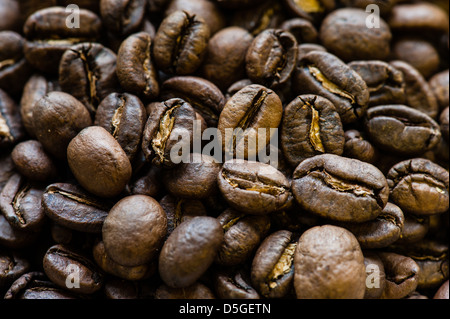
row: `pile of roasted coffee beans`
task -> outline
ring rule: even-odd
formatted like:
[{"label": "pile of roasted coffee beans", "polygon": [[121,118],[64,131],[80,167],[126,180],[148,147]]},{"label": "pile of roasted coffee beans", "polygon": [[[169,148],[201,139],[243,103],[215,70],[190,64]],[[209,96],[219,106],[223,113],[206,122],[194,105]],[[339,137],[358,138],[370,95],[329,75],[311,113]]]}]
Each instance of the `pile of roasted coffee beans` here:
[{"label": "pile of roasted coffee beans", "polygon": [[449,30],[448,1],[361,0],[0,0],[0,295],[6,299],[320,299],[449,299],[448,241],[449,237]]}]

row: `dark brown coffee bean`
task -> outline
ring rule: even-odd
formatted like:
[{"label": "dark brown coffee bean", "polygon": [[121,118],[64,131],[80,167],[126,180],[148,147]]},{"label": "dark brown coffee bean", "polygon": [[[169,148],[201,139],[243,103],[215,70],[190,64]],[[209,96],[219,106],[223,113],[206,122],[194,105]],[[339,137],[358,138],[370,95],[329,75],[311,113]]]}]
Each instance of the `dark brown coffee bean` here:
[{"label": "dark brown coffee bean", "polygon": [[115,91],[118,81],[116,74],[116,54],[108,48],[98,43],[81,43],[67,49],[61,58],[59,69],[59,82],[63,91],[72,95],[84,104],[91,113],[95,113],[99,103],[107,96]]},{"label": "dark brown coffee bean", "polygon": [[0,154],[0,192],[6,183],[13,174],[16,173],[15,166],[11,156],[7,153],[3,155],[3,152],[1,156]]},{"label": "dark brown coffee bean", "polygon": [[449,105],[449,69],[439,72],[431,77],[428,82],[431,89],[433,91],[438,103],[440,110],[441,110]]},{"label": "dark brown coffee bean", "polygon": [[298,46],[298,56],[297,61],[299,61],[307,54],[312,51],[318,51],[327,52],[326,48],[319,44],[313,43],[300,43]]},{"label": "dark brown coffee bean", "polygon": [[21,119],[20,115],[20,111],[15,102],[7,93],[0,89],[0,149],[13,145],[17,142],[24,138],[25,132]]},{"label": "dark brown coffee bean", "polygon": [[383,263],[380,258],[375,251],[367,250],[363,251],[364,257],[364,262],[367,276],[366,277],[366,287],[365,292],[364,299],[380,299],[386,285],[386,281]]},{"label": "dark brown coffee bean", "polygon": [[102,232],[102,237],[105,247],[106,252],[111,259],[121,265],[126,266],[138,266],[149,262],[156,256],[158,251],[161,247],[167,231],[167,219],[164,211],[157,201],[150,197],[143,195],[132,195],[122,199],[113,206],[104,222]]},{"label": "dark brown coffee bean", "polygon": [[97,233],[101,232],[104,221],[112,205],[110,202],[92,195],[88,193],[80,187],[69,183],[57,183],[48,185],[42,197],[42,204],[45,214],[57,223],[72,230],[90,233]]},{"label": "dark brown coffee bean", "polygon": [[403,244],[416,243],[420,241],[428,234],[430,226],[430,217],[426,216],[417,216],[409,213],[405,213],[404,216],[405,218],[404,225],[401,236],[396,243],[399,244]]},{"label": "dark brown coffee bean", "polygon": [[[182,154],[186,149],[190,150],[190,146],[193,138],[193,128],[196,117],[195,112],[191,105],[183,100],[178,98],[174,98],[166,101],[154,104],[148,111],[148,118],[143,133],[142,148],[147,160],[158,166],[173,167],[175,164],[179,164],[183,159],[187,161],[190,152]],[[174,153],[176,147],[179,151]],[[178,140],[181,135],[181,141]]]},{"label": "dark brown coffee bean", "polygon": [[441,137],[439,126],[433,119],[424,113],[407,106],[398,104],[399,105],[383,105],[370,108],[367,112],[364,124],[368,137],[374,144],[384,150],[394,152],[395,154],[412,156],[421,154],[435,147],[439,141]]},{"label": "dark brown coffee bean", "polygon": [[258,83],[270,88],[276,88],[285,84],[290,78],[296,65],[297,59],[297,42],[294,36],[289,32],[282,29],[266,29],[255,37],[247,52],[245,61],[246,65],[246,71],[247,75],[254,83]]},{"label": "dark brown coffee bean", "polygon": [[82,130],[69,144],[67,148],[67,158],[70,169],[81,186],[93,194],[102,197],[113,197],[119,195],[124,189],[131,177],[132,171],[130,162],[126,154],[114,137],[103,128],[98,126],[91,126]]},{"label": "dark brown coffee bean", "polygon": [[165,284],[163,284],[156,289],[155,294],[155,299],[211,299],[215,299],[214,294],[209,287],[199,282],[196,282],[186,287],[179,288],[175,287],[171,287]]},{"label": "dark brown coffee bean", "polygon": [[427,159],[417,158],[400,162],[391,168],[387,176],[388,183],[390,188],[390,198],[395,203],[404,211],[410,213],[418,215],[429,215],[442,213],[449,209],[449,173],[443,168]]},{"label": "dark brown coffee bean", "polygon": [[153,99],[159,95],[159,91],[158,74],[154,64],[151,48],[152,39],[149,33],[144,32],[140,32],[131,35],[122,42],[118,51],[117,58],[117,75],[121,86],[128,92],[133,93],[146,99]]},{"label": "dark brown coffee bean", "polygon": [[314,25],[309,21],[305,19],[299,18],[291,18],[293,19],[286,20],[279,26],[281,30],[282,29],[291,33],[296,39],[298,44],[305,43],[318,43],[318,32]]},{"label": "dark brown coffee bean", "polygon": [[24,274],[15,281],[13,283],[6,293],[3,299],[36,299],[40,300],[45,299],[78,299],[78,297],[73,293],[59,287],[48,278],[43,272],[37,271],[32,271]]},{"label": "dark brown coffee bean", "polygon": [[138,97],[134,95],[126,93],[111,93],[100,103],[97,109],[95,117],[94,125],[104,127],[118,142],[127,155],[130,161],[133,161],[141,147],[142,134],[147,118],[146,109]]},{"label": "dark brown coffee bean", "polygon": [[385,177],[376,167],[368,163],[331,154],[324,154],[312,157],[301,162],[293,173],[292,190],[295,198],[302,208],[315,214],[330,219],[351,222],[362,222],[374,219],[380,215],[387,202],[389,194],[389,188]]},{"label": "dark brown coffee bean", "polygon": [[28,41],[25,46],[24,50],[27,61],[36,68],[42,72],[49,74],[57,74],[60,60],[64,52],[72,46],[78,43],[85,42],[95,42],[100,39],[102,27],[102,22],[96,14],[88,10],[80,9],[79,14],[79,27],[67,27],[67,18],[68,14],[65,7],[57,7],[53,6],[36,11],[28,17],[24,25],[24,35]]},{"label": "dark brown coffee bean", "polygon": [[433,297],[433,299],[449,299],[449,280],[446,280],[440,287],[437,291]]},{"label": "dark brown coffee bean", "polygon": [[314,23],[318,23],[324,16],[326,14],[334,9],[336,5],[334,0],[333,0],[315,1],[317,0],[309,1],[283,0],[287,8],[291,13],[291,14],[308,20]]},{"label": "dark brown coffee bean", "polygon": [[22,142],[16,145],[11,153],[12,159],[16,168],[22,175],[30,180],[40,182],[50,181],[56,177],[58,172],[58,169],[55,162],[45,151],[41,143],[35,140],[27,140],[29,141]]},{"label": "dark brown coffee bean", "polygon": [[258,216],[254,215],[248,215],[231,209],[227,209],[217,217],[217,219],[223,228],[224,236],[223,242],[218,251],[215,261],[218,264],[224,266],[234,266],[244,264],[251,256],[267,234],[270,228],[270,218],[266,215],[262,215]]},{"label": "dark brown coffee bean", "polygon": [[161,23],[155,36],[153,48],[153,55],[158,68],[167,73],[182,75],[191,74],[196,71],[202,62],[205,54],[210,34],[209,27],[203,19],[182,11],[175,11],[165,18]]},{"label": "dark brown coffee bean", "polygon": [[407,296],[417,288],[420,269],[416,262],[411,258],[391,252],[379,252],[378,255],[382,261],[384,266],[386,277],[386,283],[381,299],[400,299]]},{"label": "dark brown coffee bean", "polygon": [[33,108],[33,123],[34,131],[38,140],[43,145],[45,150],[53,156],[59,159],[65,159],[67,155],[67,147],[71,140],[83,129],[91,125],[92,121],[88,111],[82,103],[72,96],[66,93],[54,91],[47,94],[38,101]]},{"label": "dark brown coffee bean", "polygon": [[217,182],[217,176],[221,168],[221,164],[216,162],[213,157],[196,153],[190,153],[189,162],[178,165],[172,169],[163,171],[162,176],[165,187],[171,194],[177,197],[192,199],[200,199],[205,198],[218,191]]},{"label": "dark brown coffee bean", "polygon": [[353,158],[370,163],[375,165],[378,158],[378,153],[377,151],[370,141],[369,141],[363,136],[361,132],[351,129],[344,133],[345,140],[343,156]]},{"label": "dark brown coffee bean", "polygon": [[128,35],[137,30],[144,18],[146,1],[144,0],[100,0],[100,14],[105,27],[111,32],[122,36],[124,35]]},{"label": "dark brown coffee bean", "polygon": [[242,89],[227,101],[219,118],[218,129],[222,138],[222,147],[225,152],[231,155],[246,159],[254,157],[269,144],[271,137],[275,132],[269,128],[277,128],[281,121],[283,109],[281,101],[278,95],[272,90],[257,84],[252,84]]},{"label": "dark brown coffee bean", "polygon": [[[405,103],[409,106],[425,113],[431,117],[436,118],[438,111],[438,104],[431,88],[419,71],[406,62],[398,60],[390,61],[390,65],[397,69],[399,71],[403,73],[404,83]],[[386,103],[389,104],[402,104],[400,101],[395,103]]]},{"label": "dark brown coffee bean", "polygon": [[214,279],[214,284],[215,292],[220,299],[260,299],[258,292],[250,285],[250,281],[244,273],[243,275],[243,271],[237,271],[235,274],[230,271],[225,271],[217,273]]},{"label": "dark brown coffee bean", "polygon": [[18,252],[12,251],[2,248],[0,251],[0,291],[4,292],[9,288],[14,281],[24,274],[30,271],[31,265],[29,261],[25,258],[24,254]]},{"label": "dark brown coffee bean", "polygon": [[41,205],[41,201],[43,190],[33,185],[22,176],[18,174],[14,174],[5,185],[0,194],[0,210],[4,215],[12,227],[27,231],[40,231],[46,222],[46,217],[43,209]]},{"label": "dark brown coffee bean", "polygon": [[0,245],[3,247],[13,249],[21,249],[29,247],[38,239],[40,232],[25,231],[18,228],[13,228],[3,214],[0,214]]},{"label": "dark brown coffee bean", "polygon": [[[86,256],[77,252],[70,248],[63,245],[54,245],[48,249],[43,260],[43,265],[44,271],[51,281],[64,289],[68,289],[81,294],[92,294],[102,288],[103,282],[103,276],[94,263]],[[70,277],[73,272],[77,272],[77,282],[71,282]]]},{"label": "dark brown coffee bean", "polygon": [[159,256],[159,275],[166,285],[173,288],[180,288],[187,287],[195,283],[205,272],[213,262],[219,248],[223,241],[223,231],[221,226],[217,219],[207,216],[198,216],[182,223],[174,230],[165,242]]},{"label": "dark brown coffee bean", "polygon": [[298,239],[289,231],[285,230],[281,230],[273,233],[263,241],[256,252],[252,262],[251,275],[253,286],[259,291],[261,295],[267,298],[280,298],[285,297],[293,285],[294,269],[294,255],[296,248]]},{"label": "dark brown coffee bean", "polygon": [[338,298],[363,299],[365,292],[365,282],[366,276],[364,262],[364,257],[358,242],[352,233],[343,228],[330,225],[312,227],[303,233],[297,243],[294,258],[294,288],[298,299],[340,299]]},{"label": "dark brown coffee bean", "polygon": [[338,155],[342,155],[344,148],[344,132],[341,120],[334,105],[328,99],[315,95],[301,95],[296,98],[284,108],[283,118],[280,129],[281,139],[281,147],[284,156],[291,166],[296,167],[300,162],[306,158],[325,153],[330,153]]},{"label": "dark brown coffee bean", "polygon": [[212,82],[222,90],[226,90],[230,85],[246,76],[245,71],[245,57],[248,49],[254,38],[246,29],[235,26],[231,26],[221,30],[212,36],[209,41],[206,55],[201,67],[201,72],[204,78]]},{"label": "dark brown coffee bean", "polygon": [[230,206],[237,210],[245,213],[261,215],[270,213],[278,210],[285,204],[288,199],[289,193],[289,181],[282,173],[270,165],[259,162],[242,160],[231,160],[224,163],[218,175],[218,183],[220,191]]},{"label": "dark brown coffee bean", "polygon": [[299,61],[295,76],[293,78],[293,90],[298,94],[317,94],[330,100],[335,106],[344,124],[354,122],[363,116],[368,105],[370,94],[367,85],[360,75],[341,60],[333,54],[326,52],[314,51],[307,54]]},{"label": "dark brown coffee bean", "polygon": [[17,1],[13,0],[2,0],[0,3],[0,30],[11,30],[20,31],[21,23],[21,16],[20,5]]},{"label": "dark brown coffee bean", "polygon": [[442,137],[448,142],[449,140],[449,107],[447,106],[440,114],[439,120]]},{"label": "dark brown coffee bean", "polygon": [[380,16],[379,21],[379,27],[375,28],[367,28],[366,21],[369,15],[363,9],[355,8],[342,8],[334,11],[327,15],[323,21],[320,28],[320,39],[322,44],[331,52],[346,62],[356,60],[384,60],[390,55],[390,44],[392,36],[389,26]]},{"label": "dark brown coffee bean", "polygon": [[161,100],[167,100],[173,98],[181,98],[190,104],[205,120],[208,126],[216,127],[221,112],[226,101],[224,96],[218,87],[213,83],[203,78],[194,76],[175,76],[163,82],[161,89]]}]

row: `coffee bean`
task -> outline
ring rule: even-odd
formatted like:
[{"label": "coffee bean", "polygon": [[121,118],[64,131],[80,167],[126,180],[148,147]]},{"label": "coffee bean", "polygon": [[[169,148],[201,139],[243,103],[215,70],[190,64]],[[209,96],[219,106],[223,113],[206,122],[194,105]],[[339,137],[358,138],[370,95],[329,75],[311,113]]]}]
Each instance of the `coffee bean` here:
[{"label": "coffee bean", "polygon": [[13,145],[25,137],[25,131],[21,120],[19,108],[17,107],[15,102],[7,93],[0,89],[0,148],[4,148]]}]

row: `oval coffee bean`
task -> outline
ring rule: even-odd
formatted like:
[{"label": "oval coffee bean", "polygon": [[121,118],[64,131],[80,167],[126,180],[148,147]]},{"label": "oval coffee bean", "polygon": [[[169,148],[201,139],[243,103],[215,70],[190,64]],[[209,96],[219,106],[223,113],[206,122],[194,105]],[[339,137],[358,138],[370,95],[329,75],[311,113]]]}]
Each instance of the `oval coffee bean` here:
[{"label": "oval coffee bean", "polygon": [[6,147],[13,145],[18,141],[25,137],[25,130],[21,120],[20,111],[15,102],[6,92],[0,89],[0,149]]},{"label": "oval coffee bean", "polygon": [[298,239],[290,231],[284,230],[274,232],[264,240],[259,247],[256,252],[252,262],[251,273],[252,282],[255,288],[259,291],[261,295],[267,298],[281,298],[287,295],[293,284],[294,270],[294,255],[296,248]]},{"label": "oval coffee bean", "polygon": [[298,165],[293,174],[292,189],[295,198],[302,208],[316,215],[333,220],[352,222],[362,222],[374,219],[380,214],[387,202],[389,194],[389,188],[385,177],[375,166],[361,161],[330,154],[324,154],[315,156],[305,160]]},{"label": "oval coffee bean", "polygon": [[215,277],[214,283],[215,291],[219,298],[224,299],[260,299],[258,292],[248,283],[250,282],[243,273],[243,271],[239,271],[234,274],[228,271],[218,273]]},{"label": "oval coffee bean", "polygon": [[427,159],[416,158],[410,160],[402,161],[393,166],[389,171],[387,175],[387,179],[390,189],[390,199],[402,209],[403,211],[417,215],[425,216],[442,213],[448,210],[449,206],[449,174],[447,170]]},{"label": "oval coffee bean", "polygon": [[144,18],[146,2],[145,0],[101,0],[99,3],[99,8],[102,20],[102,21],[109,32],[122,36],[130,34],[140,26]]},{"label": "oval coffee bean", "polygon": [[174,230],[165,242],[159,256],[159,273],[161,278],[167,286],[174,288],[182,288],[187,287],[195,283],[205,272],[213,262],[219,248],[223,240],[223,231],[221,226],[217,219],[207,216],[198,216],[182,223]]},{"label": "oval coffee bean", "polygon": [[230,160],[224,163],[218,175],[218,183],[220,191],[230,206],[239,211],[251,214],[268,214],[278,210],[285,204],[288,199],[289,193],[289,181],[282,173],[270,165],[259,162],[242,160]]},{"label": "oval coffee bean", "polygon": [[294,288],[298,299],[363,299],[365,292],[365,285],[366,277],[364,261],[364,257],[358,242],[352,233],[345,229],[340,227],[329,225],[311,227],[302,234],[298,241],[294,258]]},{"label": "oval coffee bean", "polygon": [[55,183],[47,186],[42,196],[42,205],[47,216],[58,224],[73,230],[89,233],[100,233],[105,219],[108,214],[109,210],[112,206],[112,204],[87,192],[79,186],[67,183]]},{"label": "oval coffee bean", "polygon": [[342,155],[345,141],[343,127],[340,117],[332,103],[328,100],[317,95],[301,95],[297,97],[284,108],[283,118],[280,129],[281,139],[281,148],[286,159],[292,167],[296,167],[300,162],[306,158],[325,153],[330,153],[338,155]]},{"label": "oval coffee bean", "polygon": [[98,126],[90,126],[79,133],[70,143],[67,149],[67,158],[70,169],[81,186],[93,194],[102,197],[113,197],[119,195],[124,189],[131,177],[132,171],[130,162],[126,154],[114,137],[103,128]]},{"label": "oval coffee bean", "polygon": [[415,156],[419,155],[435,147],[440,140],[441,136],[439,125],[430,117],[424,113],[407,106],[398,104],[400,105],[381,105],[368,109],[364,123],[365,129],[371,141],[379,147],[387,151],[390,151],[400,155]]},{"label": "oval coffee bean", "polygon": [[118,201],[110,211],[104,222],[102,232],[102,237],[106,252],[111,259],[117,263],[124,266],[138,266],[149,262],[156,256],[158,251],[161,247],[167,231],[167,218],[163,209],[157,201],[149,196],[141,195],[130,195]]},{"label": "oval coffee bean", "polygon": [[[48,249],[43,259],[43,268],[45,273],[52,282],[63,288],[67,289],[73,288],[73,292],[84,294],[91,294],[101,289],[103,285],[103,275],[99,271],[95,264],[86,256],[75,251],[63,245],[54,245]],[[67,280],[71,275],[75,270],[77,275],[77,281],[76,286],[70,288],[67,284]]]}]

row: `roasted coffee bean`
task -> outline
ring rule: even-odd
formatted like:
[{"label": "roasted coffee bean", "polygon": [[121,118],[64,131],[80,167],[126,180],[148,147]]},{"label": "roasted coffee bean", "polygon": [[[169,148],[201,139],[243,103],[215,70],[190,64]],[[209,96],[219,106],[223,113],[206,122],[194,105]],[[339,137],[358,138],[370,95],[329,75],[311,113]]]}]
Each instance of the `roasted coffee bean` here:
[{"label": "roasted coffee bean", "polygon": [[[423,112],[433,118],[436,118],[438,111],[438,104],[431,88],[428,84],[425,79],[420,73],[420,72],[411,65],[406,62],[398,60],[390,61],[390,65],[397,69],[399,71],[403,73],[404,85],[405,101],[406,105]],[[396,102],[394,103],[386,103],[389,104],[403,104],[400,102]]]},{"label": "roasted coffee bean", "polygon": [[193,74],[198,68],[202,62],[204,57],[210,36],[210,31],[208,26],[203,19],[182,11],[175,11],[165,18],[162,22],[155,36],[153,47],[153,54],[155,62],[159,69],[167,73],[181,75]]},{"label": "roasted coffee bean", "polygon": [[386,281],[383,263],[378,255],[373,250],[367,250],[363,252],[364,258],[364,262],[367,276],[366,279],[366,287],[364,297],[364,299],[380,299],[386,285]]},{"label": "roasted coffee bean", "polygon": [[197,153],[192,153],[189,158],[189,162],[180,164],[172,169],[163,171],[162,173],[163,183],[168,192],[177,197],[192,199],[200,199],[205,198],[218,191],[217,182],[217,177],[222,165],[216,161],[213,157]]},{"label": "roasted coffee bean", "polygon": [[25,132],[21,119],[20,115],[20,111],[15,102],[6,92],[0,89],[0,149],[13,145],[17,142],[24,138]]},{"label": "roasted coffee bean", "polygon": [[127,155],[130,161],[133,161],[141,147],[142,134],[147,118],[146,110],[143,104],[137,96],[126,93],[111,93],[100,103],[97,109],[95,117],[94,125],[104,127],[118,142]]},{"label": "roasted coffee bean", "polygon": [[16,173],[15,167],[14,163],[10,154],[8,154],[2,155],[4,154],[0,155],[0,192],[6,183],[13,174]]},{"label": "roasted coffee bean", "polygon": [[159,202],[159,203],[164,210],[166,214],[167,220],[167,231],[166,238],[172,233],[174,229],[184,222],[196,216],[205,216],[209,214],[206,208],[200,200],[178,198],[172,195],[168,194],[163,197]]},{"label": "roasted coffee bean", "polygon": [[446,280],[437,291],[433,297],[433,299],[449,299],[449,280]]},{"label": "roasted coffee bean", "polygon": [[98,43],[80,43],[80,44],[72,46],[62,55],[59,68],[59,82],[62,90],[72,95],[84,104],[91,113],[95,113],[99,103],[107,96],[115,91],[118,81],[116,74],[116,54],[108,48]]},{"label": "roasted coffee bean", "polygon": [[102,232],[102,237],[107,255],[114,261],[123,266],[138,266],[150,262],[156,256],[158,251],[161,247],[167,231],[167,218],[163,209],[156,200],[148,196],[142,195],[132,195],[119,200],[110,211],[104,222]]},{"label": "roasted coffee bean", "polygon": [[218,175],[218,185],[223,197],[224,197],[230,206],[239,211],[250,214],[258,214],[256,215],[267,214],[276,211],[282,207],[288,199],[289,193],[289,181],[282,173],[270,165],[259,162],[242,160],[230,160],[224,163]]},{"label": "roasted coffee bean", "polygon": [[[176,164],[179,164],[183,159],[187,161],[189,154],[184,153],[184,158],[182,153],[187,149],[190,150],[193,138],[194,122],[197,118],[194,110],[190,104],[179,98],[175,98],[154,104],[148,111],[148,118],[143,133],[142,148],[147,160],[157,166],[172,167]],[[181,141],[178,140],[181,135]]]},{"label": "roasted coffee bean", "polygon": [[161,89],[161,100],[167,100],[173,98],[181,98],[190,104],[205,120],[209,128],[210,127],[217,127],[218,119],[226,101],[224,96],[218,87],[212,82],[200,77],[192,76],[175,76],[163,82]]},{"label": "roasted coffee bean", "polygon": [[372,143],[365,138],[362,133],[353,129],[349,129],[344,134],[345,140],[343,156],[353,158],[376,165],[376,161],[378,158],[378,153]]},{"label": "roasted coffee bean", "polygon": [[103,241],[100,241],[93,246],[92,253],[93,259],[96,263],[105,273],[127,280],[133,281],[137,281],[145,279],[149,277],[155,273],[156,269],[156,263],[146,263],[141,265],[133,266],[124,266],[116,262],[109,257],[105,249]]},{"label": "roasted coffee bean", "polygon": [[330,100],[335,106],[344,124],[354,122],[363,116],[367,108],[370,95],[367,85],[360,75],[336,56],[328,52],[312,51],[304,56],[299,62],[297,67],[296,74],[293,78],[293,90],[298,94],[317,94]]},{"label": "roasted coffee bean", "polygon": [[447,69],[436,74],[430,78],[428,83],[436,98],[440,109],[441,110],[449,106],[449,70]]},{"label": "roasted coffee bean", "polygon": [[217,273],[214,279],[214,284],[215,292],[220,299],[260,299],[258,292],[251,286],[250,281],[242,270],[235,273],[233,273],[230,271],[225,271]]},{"label": "roasted coffee bean", "polygon": [[295,198],[302,208],[320,216],[334,220],[353,222],[362,222],[371,220],[380,215],[387,202],[389,194],[389,188],[385,177],[375,166],[355,159],[346,158],[332,154],[324,154],[315,156],[305,160],[298,165],[293,174],[292,189]]},{"label": "roasted coffee bean", "polygon": [[226,26],[226,20],[225,13],[219,9],[215,1],[201,0],[191,0],[187,1],[181,0],[173,0],[168,2],[165,12],[166,17],[176,11],[183,11],[188,13],[191,15],[195,15],[199,18],[201,18],[205,21],[209,28],[211,34],[215,34],[218,31],[222,29]]},{"label": "roasted coffee bean", "polygon": [[[73,250],[63,245],[54,245],[48,249],[44,257],[43,264],[44,271],[50,280],[62,288],[66,289],[71,288],[77,293],[84,294],[92,294],[102,288],[103,282],[103,276],[94,263],[88,257]],[[67,281],[74,269],[76,269],[78,275],[77,279],[78,279],[76,286],[71,287],[67,285]]]},{"label": "roasted coffee bean", "polygon": [[334,9],[336,5],[335,0],[329,0],[319,1],[315,0],[309,1],[284,0],[283,0],[289,11],[294,15],[308,20],[314,23],[319,22],[324,16],[327,13]]},{"label": "roasted coffee bean", "polygon": [[402,72],[396,69],[391,65],[383,61],[371,60],[369,61],[354,61],[349,63],[348,65],[359,74],[366,83],[370,94],[369,102],[369,106],[374,106],[382,104],[401,104],[405,102],[405,90],[404,77]]},{"label": "roasted coffee bean", "polygon": [[60,91],[59,85],[56,81],[48,80],[43,76],[39,74],[33,74],[29,79],[24,86],[22,96],[20,102],[20,112],[23,124],[28,135],[35,139],[36,135],[33,126],[33,109],[37,101],[43,97],[48,93],[52,91]]},{"label": "roasted coffee bean", "polygon": [[102,197],[113,197],[119,195],[124,189],[131,177],[132,171],[130,162],[125,152],[113,136],[100,126],[91,126],[84,129],[74,138],[71,141],[67,148],[67,158],[70,169],[81,186],[93,194]]},{"label": "roasted coffee bean", "polygon": [[58,286],[49,279],[44,272],[36,271],[32,271],[24,274],[17,279],[13,283],[6,293],[3,299],[58,299],[78,299],[77,295]]},{"label": "roasted coffee bean", "polygon": [[68,14],[65,7],[55,7],[53,6],[39,10],[30,15],[24,24],[23,32],[27,40],[24,50],[25,56],[28,62],[38,70],[47,74],[57,74],[60,60],[65,51],[75,44],[83,42],[95,42],[100,39],[102,27],[102,22],[96,14],[88,10],[84,9],[79,9],[79,27],[68,28],[66,23]]},{"label": "roasted coffee bean", "polygon": [[141,24],[144,18],[145,12],[146,0],[100,0],[100,14],[104,25],[106,29],[111,32],[123,36],[128,35],[137,30]]},{"label": "roasted coffee bean", "polygon": [[297,59],[297,41],[293,35],[289,32],[281,29],[266,29],[255,37],[247,52],[245,62],[247,75],[254,83],[258,83],[270,88],[276,88],[285,84],[290,78],[296,65]]},{"label": "roasted coffee bean", "polygon": [[103,223],[110,209],[113,205],[108,201],[97,197],[90,194],[80,187],[76,185],[67,183],[56,183],[48,185],[42,197],[42,204],[45,214],[51,219],[57,223],[72,230],[89,233],[100,233],[102,229]]},{"label": "roasted coffee bean", "polygon": [[390,46],[392,35],[388,24],[380,17],[378,23],[377,28],[368,28],[366,23],[368,15],[363,9],[355,8],[343,8],[333,11],[327,15],[323,21],[320,28],[320,38],[321,42],[329,51],[345,61],[364,60],[384,60],[390,55]]},{"label": "roasted coffee bean", "polygon": [[364,257],[358,242],[352,233],[345,229],[340,227],[329,225],[313,227],[304,232],[299,239],[295,248],[294,263],[294,288],[298,299],[344,299],[348,298],[353,299],[363,299],[365,292],[365,285],[366,277],[364,261]]},{"label": "roasted coffee bean", "polygon": [[44,210],[41,205],[41,201],[43,190],[33,185],[24,177],[19,174],[14,174],[8,181],[3,188],[0,194],[0,210],[12,227],[27,231],[38,231],[42,229],[46,221]]},{"label": "roasted coffee bean", "polygon": [[0,31],[6,30],[10,30],[19,31],[21,26],[21,18],[20,5],[17,1],[13,0],[2,0],[0,3]]},{"label": "roasted coffee bean", "polygon": [[31,265],[23,253],[11,251],[2,248],[0,251],[0,292],[4,293],[10,287],[13,282],[21,276],[31,270]]},{"label": "roasted coffee bean", "polygon": [[282,29],[291,33],[296,39],[298,44],[305,43],[318,43],[318,32],[314,25],[309,21],[305,19],[299,18],[291,18],[293,19],[286,20],[279,26],[281,30]]},{"label": "roasted coffee bean", "polygon": [[414,109],[405,105],[398,104],[396,105],[384,105],[373,107],[368,109],[364,123],[365,129],[370,140],[378,147],[386,151],[390,151],[400,155],[411,156],[419,155],[435,147],[438,143],[441,137],[439,126],[433,119],[424,113]]},{"label": "roasted coffee bean", "polygon": [[387,179],[390,190],[390,199],[404,211],[412,214],[429,216],[430,215],[442,213],[448,210],[449,206],[449,174],[447,170],[427,159],[416,158],[400,162],[393,166],[387,175]]},{"label": "roasted coffee bean", "polygon": [[23,87],[32,72],[31,66],[24,57],[23,48],[26,40],[18,33],[11,31],[0,31],[0,88],[8,92],[13,95],[19,95],[22,93]]},{"label": "roasted coffee bean", "polygon": [[38,141],[34,140],[29,140],[20,143],[15,146],[11,154],[15,166],[19,173],[30,180],[38,182],[47,182],[56,178],[58,171],[57,165],[52,157],[49,156],[45,151],[42,144]]},{"label": "roasted coffee bean", "polygon": [[383,263],[385,271],[386,284],[380,299],[400,299],[405,297],[411,293],[417,288],[420,269],[416,262],[412,258],[391,252],[379,252],[378,255]]},{"label": "roasted coffee bean", "polygon": [[319,44],[313,43],[300,43],[298,46],[298,56],[297,61],[299,61],[307,54],[312,51],[318,51],[327,52],[326,48]]},{"label": "roasted coffee bean", "polygon": [[211,299],[216,299],[212,290],[205,285],[199,282],[196,282],[186,287],[179,288],[175,287],[171,287],[165,284],[163,284],[156,289],[155,294],[155,299],[204,299],[202,300]]},{"label": "roasted coffee bean", "polygon": [[281,298],[287,295],[293,284],[294,270],[294,256],[298,239],[289,231],[285,230],[281,230],[273,233],[263,241],[256,252],[252,262],[251,275],[252,282],[255,288],[259,291],[261,295],[267,298]]},{"label": "roasted coffee bean", "polygon": [[[388,16],[396,2],[395,0],[340,0],[340,4],[346,7],[352,7],[364,9],[370,4],[374,4],[378,6],[382,17]],[[371,12],[373,11],[369,11],[367,12]]]},{"label": "roasted coffee bean", "polygon": [[164,189],[161,178],[160,169],[154,166],[149,166],[151,167],[145,169],[144,172],[140,174],[138,178],[131,180],[127,187],[130,195],[146,195],[152,197],[156,199],[160,199],[164,193]]},{"label": "roasted coffee bean", "polygon": [[131,35],[123,41],[118,51],[117,58],[117,76],[121,86],[128,92],[133,93],[146,99],[153,99],[159,95],[159,89],[158,74],[154,64],[151,48],[152,44],[152,39],[149,33],[144,32],[140,32]]},{"label": "roasted coffee bean", "polygon": [[13,249],[21,249],[29,247],[37,240],[40,234],[39,232],[27,231],[23,230],[19,228],[12,227],[8,221],[3,214],[0,214],[0,246],[3,247]]},{"label": "roasted coffee bean", "polygon": [[283,109],[281,101],[278,95],[272,90],[257,84],[253,84],[243,88],[227,101],[220,115],[218,125],[218,129],[222,137],[222,147],[225,152],[235,157],[248,159],[254,157],[269,144],[271,138],[274,132],[271,128],[277,128],[281,121]]},{"label": "roasted coffee bean", "polygon": [[67,156],[67,148],[71,140],[83,129],[93,124],[88,111],[82,103],[68,93],[54,91],[47,94],[37,101],[32,110],[34,132],[38,140],[49,154],[59,159],[65,159]]},{"label": "roasted coffee bean", "polygon": [[166,285],[173,288],[184,288],[192,285],[203,275],[213,262],[219,248],[223,241],[223,231],[221,226],[217,219],[207,216],[198,216],[190,219],[182,223],[172,232],[163,245],[159,258],[159,275]]},{"label": "roasted coffee bean", "polygon": [[223,228],[224,236],[223,242],[218,251],[215,261],[218,264],[224,266],[235,266],[245,263],[255,251],[268,232],[270,227],[270,218],[266,215],[257,216],[248,215],[231,209],[227,209],[217,217],[217,219]]},{"label": "roasted coffee bean", "polygon": [[222,90],[226,90],[233,83],[245,77],[245,59],[247,51],[253,40],[253,37],[246,29],[235,26],[231,26],[221,30],[212,36],[208,43],[207,52],[200,70],[203,77],[212,82]]},{"label": "roasted coffee bean", "polygon": [[440,114],[439,120],[441,133],[443,138],[448,142],[449,140],[449,107],[447,106]]},{"label": "roasted coffee bean", "polygon": [[372,249],[388,247],[391,244],[396,242],[400,237],[402,235],[404,223],[404,216],[402,210],[395,204],[388,202],[378,217],[373,220],[362,223],[342,223],[338,225],[351,231],[357,239],[362,249]]},{"label": "roasted coffee bean", "polygon": [[284,156],[291,166],[295,167],[306,158],[325,153],[330,153],[338,155],[342,155],[345,141],[343,126],[339,115],[333,104],[327,99],[317,95],[301,95],[297,97],[284,108],[282,121],[280,129],[281,139],[281,147]]},{"label": "roasted coffee bean", "polygon": [[404,213],[405,220],[404,221],[404,226],[400,237],[396,243],[401,244],[416,243],[420,241],[428,234],[430,226],[430,217],[426,216],[418,216],[408,213]]}]

